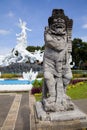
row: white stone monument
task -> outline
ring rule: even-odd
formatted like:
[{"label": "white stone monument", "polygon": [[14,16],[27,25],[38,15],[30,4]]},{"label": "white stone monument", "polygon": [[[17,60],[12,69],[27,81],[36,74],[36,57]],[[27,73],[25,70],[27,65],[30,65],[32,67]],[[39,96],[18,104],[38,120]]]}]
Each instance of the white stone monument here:
[{"label": "white stone monument", "polygon": [[19,21],[19,27],[21,30],[22,31],[18,34],[16,34],[17,38],[17,44],[14,48],[13,51],[8,54],[0,60],[0,66],[7,66],[13,63],[26,63],[28,61],[31,63],[35,63],[37,61],[42,62],[43,60],[43,51],[42,53],[39,49],[39,51],[34,51],[36,52],[32,53],[26,50],[27,44],[27,31],[31,31],[31,29],[30,29],[26,26],[26,22],[21,20],[20,18]]},{"label": "white stone monument", "polygon": [[32,67],[29,72],[23,72],[23,79],[27,80],[31,81],[30,82],[35,80],[38,74],[38,72],[34,72],[32,69]]}]

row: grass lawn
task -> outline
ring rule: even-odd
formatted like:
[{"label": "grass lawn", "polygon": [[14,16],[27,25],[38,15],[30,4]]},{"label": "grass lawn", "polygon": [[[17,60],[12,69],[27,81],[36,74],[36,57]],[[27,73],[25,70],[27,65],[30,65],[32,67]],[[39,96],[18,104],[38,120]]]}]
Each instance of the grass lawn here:
[{"label": "grass lawn", "polygon": [[[77,84],[70,87],[66,92],[67,95],[71,97],[71,99],[83,99],[87,98],[87,82],[82,82],[84,83],[77,83]],[[42,93],[38,93],[34,94],[34,95],[36,99],[36,101],[40,101],[42,97]]]},{"label": "grass lawn", "polygon": [[87,82],[86,82],[81,85],[76,85],[78,86],[74,85],[76,86],[69,88],[71,89],[68,89],[66,93],[68,93],[66,94],[72,98],[70,99],[83,99],[87,98]]}]

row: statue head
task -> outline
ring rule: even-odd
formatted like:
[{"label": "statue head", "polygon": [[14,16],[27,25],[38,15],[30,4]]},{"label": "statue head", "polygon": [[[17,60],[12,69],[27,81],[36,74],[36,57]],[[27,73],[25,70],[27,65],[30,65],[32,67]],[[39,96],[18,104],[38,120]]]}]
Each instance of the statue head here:
[{"label": "statue head", "polygon": [[53,21],[53,22],[50,27],[52,33],[54,33],[60,35],[64,35],[66,32],[66,28],[65,21],[63,19],[59,18],[58,19],[54,18]]},{"label": "statue head", "polygon": [[20,18],[19,20],[19,27],[21,28],[25,28],[27,23],[26,22],[21,20]]},{"label": "statue head", "polygon": [[56,34],[61,35],[65,35],[66,31],[67,33],[68,28],[72,28],[72,19],[70,19],[66,16],[65,15],[63,10],[61,9],[55,9],[52,11],[52,15],[53,16],[49,17],[48,22],[49,27],[52,33],[56,33],[54,34],[58,35]]}]

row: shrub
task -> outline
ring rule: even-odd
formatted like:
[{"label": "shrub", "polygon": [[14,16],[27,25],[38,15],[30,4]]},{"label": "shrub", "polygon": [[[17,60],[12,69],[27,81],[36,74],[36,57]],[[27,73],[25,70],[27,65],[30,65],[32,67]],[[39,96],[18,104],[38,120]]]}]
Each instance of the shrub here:
[{"label": "shrub", "polygon": [[79,87],[85,84],[87,82],[78,82],[75,84],[70,84],[67,86],[67,90],[70,90],[68,89]]},{"label": "shrub", "polygon": [[78,78],[87,77],[87,74],[73,74],[73,78]]},{"label": "shrub", "polygon": [[31,90],[31,94],[41,93],[42,91],[43,79],[41,80],[36,80],[32,83],[33,87]]},{"label": "shrub", "polygon": [[34,88],[34,86],[31,90],[31,94],[41,93],[42,91],[42,87]]},{"label": "shrub", "polygon": [[1,78],[18,78],[20,76],[16,74],[6,73],[4,74],[3,75],[2,73]]},{"label": "shrub", "polygon": [[73,74],[73,78],[81,78],[82,76],[82,74]]},{"label": "shrub", "polygon": [[87,81],[86,79],[75,79],[71,80],[70,84],[75,84],[79,82],[82,82]]},{"label": "shrub", "polygon": [[34,88],[42,87],[43,83],[43,78],[42,80],[38,80],[36,79],[32,84]]}]

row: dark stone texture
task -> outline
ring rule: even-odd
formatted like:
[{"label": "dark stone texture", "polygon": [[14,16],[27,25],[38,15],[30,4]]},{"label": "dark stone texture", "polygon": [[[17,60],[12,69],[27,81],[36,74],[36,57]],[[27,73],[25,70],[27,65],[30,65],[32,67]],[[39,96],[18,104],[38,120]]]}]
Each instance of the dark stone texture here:
[{"label": "dark stone texture", "polygon": [[53,16],[49,17],[48,22],[49,26],[53,24],[55,18],[56,19],[61,18],[65,20],[67,28],[68,30],[68,28],[72,28],[73,20],[68,18],[68,16],[65,16],[64,11],[63,9],[54,9],[53,8],[52,15]]},{"label": "dark stone texture", "polygon": [[36,63],[32,64],[28,63],[15,63],[8,66],[2,67],[0,67],[0,72],[3,73],[21,73],[25,72],[30,71],[31,67],[33,70],[34,71],[42,71],[43,70],[43,66]]}]

